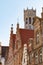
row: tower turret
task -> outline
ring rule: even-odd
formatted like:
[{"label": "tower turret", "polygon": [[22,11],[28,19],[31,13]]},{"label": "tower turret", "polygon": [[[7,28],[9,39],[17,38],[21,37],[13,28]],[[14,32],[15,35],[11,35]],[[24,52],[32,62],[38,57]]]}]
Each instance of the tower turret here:
[{"label": "tower turret", "polygon": [[36,10],[33,10],[33,8],[31,9],[26,8],[28,9],[26,10],[24,10],[24,25],[25,29],[28,29],[33,30],[33,22],[34,18],[36,15]]}]

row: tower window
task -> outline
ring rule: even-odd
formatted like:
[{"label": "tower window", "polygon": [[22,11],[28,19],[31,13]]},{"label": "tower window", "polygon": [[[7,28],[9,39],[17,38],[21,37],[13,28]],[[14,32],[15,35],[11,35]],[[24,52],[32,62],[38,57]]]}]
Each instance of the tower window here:
[{"label": "tower window", "polygon": [[31,24],[31,17],[29,17],[29,24]]},{"label": "tower window", "polygon": [[34,22],[34,17],[33,19],[33,24]]},{"label": "tower window", "polygon": [[27,25],[27,20],[26,23]]},{"label": "tower window", "polygon": [[28,20],[28,18],[25,19]]},{"label": "tower window", "polygon": [[28,18],[26,18],[26,25],[28,22]]}]

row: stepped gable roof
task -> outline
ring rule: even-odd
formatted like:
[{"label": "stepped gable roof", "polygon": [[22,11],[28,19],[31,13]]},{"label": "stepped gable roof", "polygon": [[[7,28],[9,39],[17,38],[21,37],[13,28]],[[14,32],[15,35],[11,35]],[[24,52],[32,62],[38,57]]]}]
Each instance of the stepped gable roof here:
[{"label": "stepped gable roof", "polygon": [[9,49],[9,46],[2,46],[2,57],[5,57],[6,53],[6,51],[10,50]]},{"label": "stepped gable roof", "polygon": [[30,38],[34,38],[34,30],[23,29],[19,29],[21,39],[22,43],[23,44],[27,43],[29,39]]}]

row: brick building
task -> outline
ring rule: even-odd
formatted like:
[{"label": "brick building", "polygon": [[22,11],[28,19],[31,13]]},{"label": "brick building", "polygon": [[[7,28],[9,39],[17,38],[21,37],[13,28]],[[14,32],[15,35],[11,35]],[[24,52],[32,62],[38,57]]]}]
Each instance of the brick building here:
[{"label": "brick building", "polygon": [[41,18],[36,16],[36,10],[33,10],[33,8],[31,9],[24,10],[24,29],[20,28],[19,27],[19,23],[17,23],[16,34],[13,33],[13,25],[12,23],[10,35],[9,47],[8,54],[6,51],[6,56],[5,65],[43,65],[43,7],[42,9]]}]

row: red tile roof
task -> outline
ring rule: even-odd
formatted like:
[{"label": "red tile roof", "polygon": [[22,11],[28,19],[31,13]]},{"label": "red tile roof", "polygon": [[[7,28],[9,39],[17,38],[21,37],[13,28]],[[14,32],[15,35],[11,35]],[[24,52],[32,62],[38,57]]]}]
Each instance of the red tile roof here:
[{"label": "red tile roof", "polygon": [[[22,43],[23,44],[28,43],[29,38],[34,38],[34,30],[23,29],[19,29],[20,36]],[[15,44],[16,34],[13,34],[13,47]]]},{"label": "red tile roof", "polygon": [[28,42],[29,38],[34,38],[34,30],[23,29],[19,29],[21,38],[23,44]]}]

